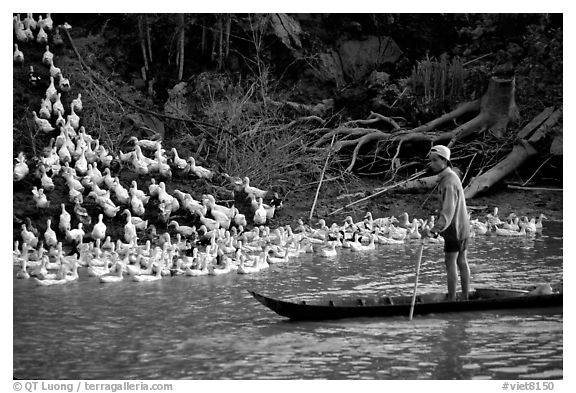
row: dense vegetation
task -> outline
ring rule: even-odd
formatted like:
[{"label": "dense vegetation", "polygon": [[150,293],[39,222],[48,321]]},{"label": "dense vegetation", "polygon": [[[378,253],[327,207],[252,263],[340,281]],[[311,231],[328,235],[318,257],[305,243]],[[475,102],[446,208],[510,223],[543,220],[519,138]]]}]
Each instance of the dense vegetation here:
[{"label": "dense vegetation", "polygon": [[[494,139],[488,134],[476,144],[486,159],[475,161],[472,170],[481,171],[495,164],[513,145],[516,132],[547,106],[562,106],[563,60],[562,15],[548,14],[303,14],[297,15],[259,14],[53,14],[55,24],[69,23],[73,26],[63,47],[53,48],[57,64],[72,81],[72,89],[64,99],[70,100],[81,92],[86,109],[82,115],[82,124],[113,153],[129,149],[126,142],[130,134],[145,138],[162,135],[166,150],[176,146],[181,156],[194,155],[199,163],[221,172],[250,177],[253,183],[285,194],[304,184],[316,184],[326,161],[326,151],[314,152],[308,148],[322,136],[322,129],[331,129],[351,120],[365,119],[372,112],[395,118],[403,128],[414,127],[438,116],[464,101],[481,97],[492,74],[516,77],[516,100],[522,117],[509,127],[509,136],[504,139]],[[371,75],[384,75],[384,79],[358,78],[345,73],[341,84],[317,77],[318,55],[334,49],[341,40],[362,40],[370,36],[391,36],[403,53],[396,61],[375,64]],[[51,136],[35,134],[30,112],[38,106],[48,82],[46,67],[37,66],[36,71],[42,82],[33,90],[26,84],[27,68],[14,68],[14,156],[21,150],[30,155],[39,154]],[[362,175],[390,177],[381,165],[372,164],[385,148],[376,144],[363,150],[359,163],[351,173],[343,170],[349,163],[350,150],[343,150],[331,156],[326,174],[336,188],[345,190]],[[545,153],[518,174],[523,181],[538,172],[533,181],[558,185],[562,182],[562,158]],[[314,122],[293,123],[297,119],[314,115],[314,107],[332,100],[323,107],[321,128]],[[44,48],[29,44],[23,46],[30,59],[41,57]],[[421,151],[409,146],[401,155],[415,156],[416,164],[422,166]],[[457,145],[457,152],[469,145]],[[181,82],[187,83],[180,95]]]}]

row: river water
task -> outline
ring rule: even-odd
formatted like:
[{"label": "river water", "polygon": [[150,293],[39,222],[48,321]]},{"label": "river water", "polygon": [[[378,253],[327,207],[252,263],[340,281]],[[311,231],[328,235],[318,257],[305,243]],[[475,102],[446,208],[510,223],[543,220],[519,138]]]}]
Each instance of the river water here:
[{"label": "river water", "polygon": [[[306,254],[252,275],[229,274],[218,276],[168,277],[156,282],[133,282],[128,279],[115,284],[101,284],[80,268],[80,279],[63,286],[41,287],[32,280],[13,280],[13,372],[15,377],[28,379],[563,379],[563,313],[557,309],[506,310],[418,316],[411,323],[407,317],[353,319],[316,322],[291,322],[267,309],[252,298],[247,289],[282,299],[318,299],[355,294],[410,294],[413,289],[418,243],[391,246],[378,245],[376,250],[356,253],[344,248],[335,258],[323,258],[313,254]],[[544,234],[529,238],[477,237],[471,241],[469,255],[473,286],[522,287],[529,284],[561,282],[563,274],[562,222],[545,222]],[[445,290],[445,280],[442,246],[431,244],[424,247],[418,290],[422,292]]]}]

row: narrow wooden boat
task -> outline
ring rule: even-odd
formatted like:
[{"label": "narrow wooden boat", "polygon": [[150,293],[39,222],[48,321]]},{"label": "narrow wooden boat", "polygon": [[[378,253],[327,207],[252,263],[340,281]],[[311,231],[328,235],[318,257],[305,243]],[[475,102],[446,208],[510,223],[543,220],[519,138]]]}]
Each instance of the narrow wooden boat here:
[{"label": "narrow wooden boat", "polygon": [[[320,320],[362,317],[380,317],[403,316],[408,317],[412,300],[412,296],[361,297],[321,301],[287,301],[274,299],[248,290],[258,301],[279,315],[295,320]],[[488,288],[477,288],[469,294],[469,300],[447,301],[445,293],[433,293],[417,295],[413,314],[425,314],[455,312],[502,309],[557,307],[562,308],[563,302],[563,296],[562,291],[544,294],[540,291],[531,291],[510,289]]]}]

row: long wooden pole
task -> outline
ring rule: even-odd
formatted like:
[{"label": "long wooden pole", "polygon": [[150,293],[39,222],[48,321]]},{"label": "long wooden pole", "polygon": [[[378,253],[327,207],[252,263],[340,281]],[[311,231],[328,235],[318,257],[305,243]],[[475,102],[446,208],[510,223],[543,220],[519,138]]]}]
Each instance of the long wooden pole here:
[{"label": "long wooden pole", "polygon": [[413,295],[411,305],[409,316],[409,320],[411,321],[413,317],[413,313],[415,305],[416,296],[418,283],[420,266],[423,252],[424,243],[422,242],[421,246],[420,247],[419,252],[416,269],[416,273],[414,287]]},{"label": "long wooden pole", "polygon": [[318,197],[319,193],[323,180],[324,176],[332,149],[336,134],[334,134],[332,138],[331,144],[330,147],[326,160],[321,176],[320,180],[315,196],[312,207],[310,212],[309,219],[312,219],[313,214]]},{"label": "long wooden pole", "polygon": [[405,180],[386,187],[375,193],[350,203],[345,206],[338,209],[328,214],[329,216],[338,212],[350,206],[377,196],[391,189],[415,179],[426,173],[426,169],[416,173],[409,178]]}]

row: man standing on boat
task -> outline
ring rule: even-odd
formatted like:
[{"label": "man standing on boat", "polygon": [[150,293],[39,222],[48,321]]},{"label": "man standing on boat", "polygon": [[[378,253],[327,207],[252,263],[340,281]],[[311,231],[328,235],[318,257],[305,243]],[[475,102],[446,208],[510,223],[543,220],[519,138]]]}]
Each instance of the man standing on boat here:
[{"label": "man standing on boat", "polygon": [[445,243],[444,248],[447,273],[448,300],[456,300],[456,289],[459,271],[460,275],[463,299],[468,299],[470,280],[470,272],[467,260],[467,244],[470,232],[470,225],[464,193],[461,181],[452,168],[450,157],[451,153],[448,147],[441,145],[432,146],[429,156],[430,161],[429,166],[438,176],[439,180],[438,188],[441,205],[439,216],[430,232],[439,233],[444,237]]}]

